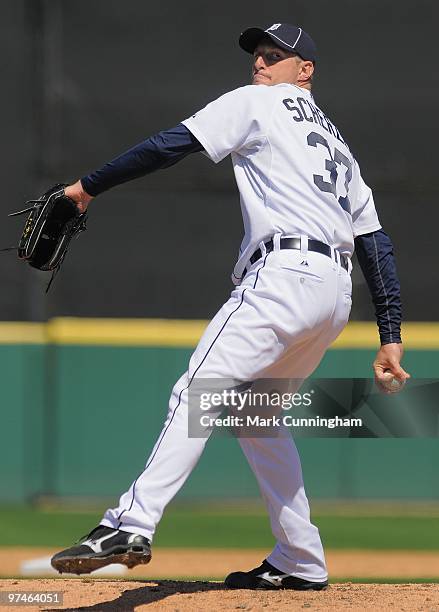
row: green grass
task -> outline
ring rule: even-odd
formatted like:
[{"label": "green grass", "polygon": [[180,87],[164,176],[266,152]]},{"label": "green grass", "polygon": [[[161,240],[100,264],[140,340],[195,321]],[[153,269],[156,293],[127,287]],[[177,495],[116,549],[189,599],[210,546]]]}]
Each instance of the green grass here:
[{"label": "green grass", "polygon": [[[274,544],[266,515],[259,512],[251,513],[237,510],[221,512],[183,508],[168,510],[159,527],[154,544],[163,547],[269,548]],[[358,548],[362,549],[427,550],[439,550],[439,539],[438,518],[427,516],[338,516],[326,514],[312,519],[319,527],[325,548],[342,549]],[[72,544],[98,524],[102,514],[95,512],[81,512],[69,513],[58,511],[46,511],[23,507],[13,508],[0,508],[0,546],[35,546],[60,547]]]},{"label": "green grass", "polygon": [[439,550],[439,538],[438,519],[434,517],[384,516],[353,517],[329,516],[321,516],[314,519],[320,530],[325,547],[341,549],[351,548],[370,549],[384,549]]}]

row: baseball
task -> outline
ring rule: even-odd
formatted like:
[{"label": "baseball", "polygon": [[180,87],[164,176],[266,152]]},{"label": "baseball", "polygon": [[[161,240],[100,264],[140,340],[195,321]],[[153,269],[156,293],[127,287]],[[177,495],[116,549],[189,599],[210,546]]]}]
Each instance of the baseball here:
[{"label": "baseball", "polygon": [[380,381],[384,389],[389,393],[396,393],[402,390],[405,385],[405,381],[398,380],[391,372],[385,372],[383,377]]}]

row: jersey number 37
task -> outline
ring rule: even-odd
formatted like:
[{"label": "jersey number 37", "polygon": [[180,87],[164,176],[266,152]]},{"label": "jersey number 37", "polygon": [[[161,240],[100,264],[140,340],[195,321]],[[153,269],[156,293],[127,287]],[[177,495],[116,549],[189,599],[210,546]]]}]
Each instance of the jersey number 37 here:
[{"label": "jersey number 37", "polygon": [[[349,198],[348,197],[349,184],[352,178],[352,163],[339,149],[335,148],[333,155],[328,141],[320,134],[315,132],[311,132],[306,139],[309,146],[316,147],[320,145],[328,150],[329,158],[325,158],[325,170],[329,172],[330,181],[325,180],[322,175],[313,174],[314,184],[323,192],[332,193],[342,208],[349,214],[351,214]],[[339,165],[345,168],[345,176],[344,187],[346,196],[337,196],[337,189],[338,169]]]}]

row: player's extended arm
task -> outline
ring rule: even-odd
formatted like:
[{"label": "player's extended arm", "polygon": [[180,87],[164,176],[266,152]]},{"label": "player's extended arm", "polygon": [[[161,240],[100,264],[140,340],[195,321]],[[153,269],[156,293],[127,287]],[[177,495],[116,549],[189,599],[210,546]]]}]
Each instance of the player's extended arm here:
[{"label": "player's extended arm", "polygon": [[188,129],[183,124],[179,124],[175,127],[161,132],[145,140],[127,151],[102,167],[66,188],[65,193],[76,202],[80,211],[84,212],[92,198],[115,186],[145,175],[159,169],[168,167],[176,163],[191,153],[202,151],[203,147]]},{"label": "player's extended arm", "polygon": [[403,355],[403,349],[401,337],[401,308],[400,285],[397,274],[392,242],[386,233],[381,229],[355,238],[355,248],[360,266],[365,277],[374,303],[381,344],[373,365],[377,383],[383,383],[388,381],[388,371],[402,383],[411,376],[399,365]]}]

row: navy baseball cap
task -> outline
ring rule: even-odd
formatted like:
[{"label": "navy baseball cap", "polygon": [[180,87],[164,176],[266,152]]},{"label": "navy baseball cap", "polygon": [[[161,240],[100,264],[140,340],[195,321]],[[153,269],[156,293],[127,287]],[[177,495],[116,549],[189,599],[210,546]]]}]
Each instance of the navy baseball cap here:
[{"label": "navy baseball cap", "polygon": [[280,23],[276,23],[265,29],[254,27],[248,29],[241,33],[239,40],[240,47],[249,53],[253,53],[261,39],[266,36],[270,37],[276,45],[288,51],[295,52],[303,59],[315,62],[317,57],[317,51],[315,43],[309,35],[301,28],[290,24]]}]

